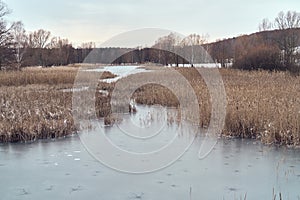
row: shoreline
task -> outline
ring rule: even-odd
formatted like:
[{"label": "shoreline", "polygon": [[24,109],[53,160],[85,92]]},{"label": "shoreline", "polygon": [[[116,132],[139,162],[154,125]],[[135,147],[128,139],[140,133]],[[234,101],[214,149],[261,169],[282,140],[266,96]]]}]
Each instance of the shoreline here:
[{"label": "shoreline", "polygon": [[[250,71],[243,71],[228,69],[219,69],[224,81],[228,101],[225,126],[220,137],[241,138],[250,138],[261,141],[267,145],[284,146],[298,148],[300,144],[300,111],[300,95],[298,91],[300,86],[300,77],[295,77],[283,72]],[[61,89],[70,89],[74,81],[77,68],[65,67],[54,69],[27,69],[16,72],[0,72],[1,113],[0,118],[0,142],[15,142],[49,138],[59,138],[74,134],[78,131],[72,119],[72,90],[65,92]],[[136,91],[133,96],[139,104],[150,105],[158,104],[169,107],[178,107],[178,100],[169,89],[149,84]],[[209,94],[204,82],[196,74],[194,68],[176,68],[176,70],[189,80],[198,97],[198,101],[201,102],[200,112],[201,118],[199,123],[200,127],[205,127],[209,124],[210,108]],[[96,100],[97,118],[111,117],[110,99],[115,83],[108,83],[100,82],[97,87]],[[134,78],[143,79],[148,72],[136,74]],[[105,78],[114,78],[115,74],[105,73]],[[7,138],[11,133],[16,135],[13,140]],[[159,68],[149,73],[162,73]]]}]

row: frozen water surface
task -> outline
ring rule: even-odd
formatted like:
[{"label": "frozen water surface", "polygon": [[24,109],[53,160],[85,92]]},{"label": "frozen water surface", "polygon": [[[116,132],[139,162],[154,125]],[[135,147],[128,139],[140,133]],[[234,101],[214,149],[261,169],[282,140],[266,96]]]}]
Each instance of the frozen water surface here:
[{"label": "frozen water surface", "polygon": [[[212,199],[244,199],[245,193],[248,199],[272,199],[273,188],[277,195],[280,191],[284,199],[298,199],[300,195],[300,150],[296,150],[266,146],[252,140],[231,139],[233,140],[220,139],[209,156],[202,160],[197,158],[200,145],[204,138],[202,136],[198,136],[188,151],[171,166],[153,173],[135,175],[118,172],[103,165],[92,157],[83,146],[78,136],[74,136],[64,139],[60,139],[53,141],[40,141],[28,144],[8,144],[0,146],[0,189],[1,199],[79,199],[108,199],[112,200],[131,199],[163,199],[167,200]],[[146,151],[156,148],[169,140],[176,128],[176,123],[164,125],[164,118],[161,113],[166,111],[158,107],[143,107],[139,106],[137,115],[125,115],[122,124],[103,128],[107,136],[119,147],[127,150]],[[142,123],[141,128],[146,129],[154,125],[155,130],[160,130],[162,135],[159,140],[155,140],[156,135],[149,139],[148,145],[134,141],[135,138],[129,137],[120,129],[132,130],[132,124]],[[155,116],[151,122],[143,122],[149,112],[159,118],[161,122],[155,122]],[[163,126],[162,130],[156,126]],[[106,152],[109,156],[111,152]]]}]

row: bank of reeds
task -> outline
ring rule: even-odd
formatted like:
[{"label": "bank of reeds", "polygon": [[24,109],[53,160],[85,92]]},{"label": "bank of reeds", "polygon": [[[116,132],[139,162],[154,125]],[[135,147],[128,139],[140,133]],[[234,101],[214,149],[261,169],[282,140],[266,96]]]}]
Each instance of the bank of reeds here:
[{"label": "bank of reeds", "polygon": [[[39,85],[51,85],[56,86],[54,85],[68,84],[68,87],[72,87],[77,73],[79,68],[73,67],[57,67],[43,68],[31,67],[29,68],[25,68],[21,71],[0,71],[0,86],[23,86],[36,84]],[[117,76],[108,71],[104,71],[101,75],[101,79],[113,78]],[[93,72],[86,72],[87,74]]]},{"label": "bank of reeds", "polygon": [[35,69],[33,68],[29,69],[25,69],[21,71],[1,71],[0,74],[0,86],[23,86],[35,84],[39,85],[44,84],[50,85],[67,84],[73,84],[77,70],[76,68],[71,68],[71,66],[68,70],[68,68],[62,68],[58,69],[52,68],[47,68],[43,69],[39,68]]},{"label": "bank of reeds", "polygon": [[[220,135],[228,137],[232,137],[261,139],[263,143],[270,144],[300,146],[300,77],[291,76],[289,73],[281,72],[253,71],[252,72],[226,69],[221,69],[220,72],[224,82],[227,97],[227,109],[224,128]],[[195,68],[177,68],[176,70],[184,76],[190,83],[197,95],[200,108],[200,118],[199,125],[204,128],[208,127],[211,115],[211,104],[209,92],[205,83]],[[169,89],[157,84],[147,84],[137,89],[133,95],[138,103],[152,105],[159,104],[164,106],[179,107],[179,102],[177,98]],[[186,90],[170,76],[168,81],[173,82],[173,88],[182,93]],[[150,74],[144,74],[134,75],[134,80],[127,76],[128,82],[135,81],[140,81]],[[158,77],[163,73],[160,69],[152,72]],[[105,107],[110,105],[110,100],[106,98],[106,102],[101,101]],[[106,112],[110,117],[109,108]]]},{"label": "bank of reeds", "polygon": [[[300,146],[300,77],[291,76],[289,73],[281,72],[251,71],[253,72],[225,69],[221,69],[220,72],[224,82],[227,98],[227,109],[225,125],[221,135],[229,137],[249,138],[260,139],[267,144],[289,145]],[[200,125],[205,128],[209,125],[211,113],[211,104],[209,92],[202,78],[194,68],[177,68],[178,71],[189,80],[197,95],[200,106]],[[154,84],[144,86],[136,91],[135,96],[138,103],[153,104],[160,104],[170,106],[178,106],[178,100],[168,89]],[[183,89],[179,85],[178,90]],[[157,70],[153,73],[159,73]]]},{"label": "bank of reeds", "polygon": [[[245,71],[223,69],[219,70],[223,78],[227,96],[227,110],[225,124],[221,135],[230,137],[251,138],[259,139],[267,144],[290,145],[300,146],[300,77],[292,76],[285,72]],[[77,128],[72,119],[72,91],[62,92],[61,88],[72,88],[78,68],[66,68],[64,69],[32,69],[19,72],[0,72],[0,142],[26,141],[41,138],[51,138],[62,137],[76,132]],[[204,81],[194,68],[176,68],[190,83],[197,95],[200,106],[200,118],[199,125],[204,128],[209,125],[211,113],[211,105],[209,93]],[[149,84],[137,89],[133,95],[137,103],[148,104],[158,104],[175,107],[179,106],[178,100],[174,94],[166,88],[155,84]],[[106,121],[114,120],[111,114],[110,99],[115,83],[100,83],[96,95],[96,108],[98,117],[106,117]],[[149,73],[161,73],[160,69],[135,76],[136,79],[141,79]],[[104,77],[111,77],[115,76],[108,73]],[[176,80],[172,80],[176,89]],[[183,89],[178,85],[178,91]],[[102,91],[108,92],[103,95]]]},{"label": "bank of reeds", "polygon": [[[0,72],[0,142],[17,142],[34,141],[38,139],[61,138],[76,133],[79,127],[74,123],[72,115],[72,90],[62,90],[72,88],[77,72],[77,68],[63,67],[57,68],[45,68],[47,69],[35,68],[25,69],[21,71],[16,71]],[[101,78],[102,79],[115,77],[115,75],[109,72],[103,72]],[[104,98],[100,101],[107,101],[108,96],[103,96]],[[104,88],[110,84],[102,83]],[[104,106],[98,110],[102,109],[106,110],[108,108]],[[90,72],[87,72],[87,80]],[[104,111],[102,115],[107,115]]]},{"label": "bank of reeds", "polygon": [[0,111],[0,142],[16,142],[33,141],[38,139],[57,138],[66,136],[75,133],[77,129],[74,124],[71,111],[71,94],[70,94],[44,86],[38,86],[34,85],[32,86],[22,87],[2,86],[0,92],[1,97],[0,104],[1,104]]}]

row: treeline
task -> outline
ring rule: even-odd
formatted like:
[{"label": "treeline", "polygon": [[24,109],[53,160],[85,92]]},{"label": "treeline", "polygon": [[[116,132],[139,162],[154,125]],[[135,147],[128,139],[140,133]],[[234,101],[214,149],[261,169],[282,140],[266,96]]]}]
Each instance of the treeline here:
[{"label": "treeline", "polygon": [[[191,47],[191,46],[182,47],[178,46],[174,46],[170,49],[165,47],[157,47],[155,45],[150,48],[96,48],[86,57],[85,62],[90,63],[116,64],[123,64],[130,63],[134,64],[147,63],[155,63],[163,65],[171,65],[178,66],[183,64],[204,63],[210,63],[214,61],[209,58],[209,54],[205,51],[203,47],[199,45]],[[193,52],[194,54],[190,53]]]},{"label": "treeline", "polygon": [[[271,69],[285,70],[292,66],[299,65],[300,57],[299,50],[300,42],[299,38],[300,34],[300,28],[293,28],[295,29],[279,30],[271,30],[267,31],[259,32],[249,35],[245,35],[235,38],[226,39],[218,41],[213,43],[207,44],[208,46],[209,52],[216,62],[221,63],[223,67],[231,66],[233,64],[234,68],[248,69],[248,70],[261,68],[262,69],[273,70]],[[285,44],[284,40],[291,41],[289,37],[297,37],[294,45],[289,46],[287,42]]]},{"label": "treeline", "polygon": [[155,63],[160,64],[166,66],[170,64],[174,64],[175,66],[179,66],[179,64],[190,64],[190,62],[189,61],[178,54],[177,53],[165,50],[153,48],[144,48],[142,49],[136,49],[126,52],[121,56],[117,58],[112,61],[113,64],[132,63]]},{"label": "treeline", "polygon": [[28,33],[24,28],[23,23],[19,21],[17,22],[9,23],[6,18],[10,11],[6,4],[0,0],[0,69],[19,69],[25,66],[43,66],[64,65],[83,62],[84,59],[96,45],[92,42],[84,43],[78,48],[74,48],[67,38],[65,39],[51,35],[50,31],[41,29]]},{"label": "treeline", "polygon": [[234,38],[219,40],[212,43],[208,43],[208,35],[191,34],[185,38],[181,38],[177,35],[173,33],[158,39],[152,47],[143,49],[139,48],[135,49],[119,48],[101,48],[95,49],[95,43],[91,42],[83,44],[76,48],[66,39],[54,36],[48,31],[41,29],[28,33],[21,22],[8,23],[6,17],[10,12],[6,5],[0,0],[0,69],[19,69],[25,66],[54,66],[85,62],[110,64],[108,63],[139,63],[152,62],[164,65],[172,64],[176,66],[187,63],[194,64],[215,62],[220,63],[222,67],[231,67],[239,69],[252,70],[258,69],[275,70],[288,70],[296,73],[300,72],[300,14],[294,11],[280,12],[272,22],[265,18],[259,26],[259,32],[249,35],[245,35]]},{"label": "treeline", "polygon": [[[134,52],[130,52],[118,59],[115,63],[130,62],[154,62],[164,64],[175,64],[175,65],[188,63],[193,64],[212,62],[220,63],[222,67],[231,67],[246,70],[255,70],[259,69],[268,70],[287,70],[296,74],[300,74],[300,14],[294,11],[289,11],[285,13],[281,11],[272,23],[265,19],[259,26],[259,32],[249,35],[243,35],[238,37],[216,41],[208,44],[206,35],[202,35],[192,34],[183,39],[172,33],[166,36],[159,38],[151,49],[134,50]],[[160,51],[155,50],[160,48]]]},{"label": "treeline", "polygon": [[245,35],[235,38],[220,40],[213,43],[207,44],[210,53],[214,59],[225,67],[230,65],[234,68],[250,70],[256,69],[277,70],[289,70],[293,72],[299,73],[300,63],[300,14],[294,11],[289,11],[285,13],[280,12],[273,22],[266,19],[265,18],[259,26],[259,32],[249,35]]}]

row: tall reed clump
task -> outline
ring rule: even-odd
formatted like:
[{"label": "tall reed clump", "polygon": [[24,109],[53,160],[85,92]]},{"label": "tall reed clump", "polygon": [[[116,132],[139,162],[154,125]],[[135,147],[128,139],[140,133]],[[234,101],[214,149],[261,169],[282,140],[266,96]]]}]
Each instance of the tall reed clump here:
[{"label": "tall reed clump", "polygon": [[[44,69],[36,68],[25,69],[21,71],[0,72],[0,142],[17,142],[34,141],[38,139],[57,138],[68,136],[77,132],[78,126],[74,123],[72,113],[72,97],[73,93],[72,89],[77,72],[77,68],[63,67],[57,68],[48,68]],[[102,79],[115,77],[115,75],[109,72],[104,72],[101,77]],[[99,110],[107,110],[107,106],[103,105]],[[87,72],[85,75],[87,81],[91,72]],[[108,99],[104,95],[102,100]],[[111,84],[106,83],[102,83],[107,86]],[[108,112],[103,112],[103,117]]]},{"label": "tall reed clump", "polygon": [[[230,69],[221,69],[220,73],[224,82],[227,98],[227,109],[224,128],[219,134],[228,137],[252,138],[259,139],[266,144],[291,145],[300,146],[300,77],[292,76],[288,73],[282,72],[250,71],[242,71]],[[75,133],[78,129],[72,119],[72,90],[63,91],[64,88],[72,88],[78,68],[65,68],[58,69],[30,69],[19,72],[0,72],[0,142],[12,142],[34,140],[41,138],[52,138],[61,137]],[[174,68],[188,80],[196,94],[199,105],[200,119],[196,122],[205,129],[210,124],[211,108],[211,98],[205,83],[195,68]],[[151,105],[158,104],[165,106],[181,108],[178,99],[168,88],[155,84],[147,84],[136,89],[132,96],[138,103]],[[95,105],[97,117],[104,117],[107,124],[112,122],[116,119],[112,115],[112,94],[117,83],[111,83],[99,82],[98,86],[95,91],[96,100]],[[166,77],[178,94],[184,96],[186,90],[179,81],[169,76],[165,76],[168,72],[167,68],[160,68],[146,73],[142,73],[126,77],[122,80],[128,79],[127,84],[122,86],[125,91],[135,81],[143,81],[150,73],[159,79]],[[128,112],[128,102],[126,102],[130,97],[123,97],[124,109]],[[110,73],[104,73],[102,78],[110,78],[116,76]],[[91,74],[87,72],[82,81],[87,80]],[[184,101],[189,101],[189,98],[183,98]]]},{"label": "tall reed clump", "polygon": [[[172,83],[172,88],[168,88],[164,86],[157,84],[147,84],[137,89],[133,95],[137,102],[137,103],[151,105],[159,104],[163,106],[174,107],[180,108],[180,103],[178,97],[170,89],[176,90],[177,95],[183,97],[181,101],[189,101],[185,104],[189,105],[191,100],[195,101],[186,95],[186,88],[179,82],[172,77],[168,76],[164,76],[163,73],[168,73],[168,69],[163,69],[161,70],[155,70],[153,77],[164,78],[168,82]],[[190,84],[194,90],[199,104],[200,121],[194,123],[198,123],[203,127],[207,127],[209,123],[211,106],[209,93],[204,81],[199,75],[197,70],[193,68],[176,68],[177,71],[189,81]],[[148,76],[148,74],[141,74],[133,76],[136,79],[144,80],[144,76]],[[193,119],[193,116],[190,116],[189,119]],[[190,108],[186,108],[187,110]]]},{"label": "tall reed clump", "polygon": [[30,87],[2,87],[0,92],[1,96],[0,105],[1,103],[0,126],[0,142],[16,142],[33,141],[38,139],[57,138],[66,136],[75,133],[77,129],[74,124],[71,111],[71,94],[45,87],[39,87],[34,86]]},{"label": "tall reed clump", "polygon": [[[227,69],[221,69],[220,72],[224,82],[227,98],[227,111],[225,121],[225,125],[220,135],[232,137],[249,138],[261,139],[262,142],[267,144],[290,145],[300,146],[300,77],[291,76],[289,73],[281,72],[253,71],[243,71]],[[190,83],[197,94],[200,110],[200,118],[199,125],[204,128],[209,125],[211,113],[211,104],[209,92],[205,83],[195,68],[176,68]],[[153,84],[148,84],[137,90],[134,95],[139,103],[146,104],[161,104],[167,106],[180,106],[177,99],[168,88]],[[152,73],[162,73],[157,70]],[[178,90],[183,89],[178,86]],[[169,81],[175,81],[170,79]]]},{"label": "tall reed clump", "polygon": [[271,72],[260,71],[246,72],[230,70],[224,70],[222,74],[224,78],[226,86],[228,102],[226,122],[223,134],[226,135],[251,138],[260,138],[263,142],[268,144],[291,145],[300,145],[300,88],[300,77],[291,76],[290,74],[282,72]]}]

